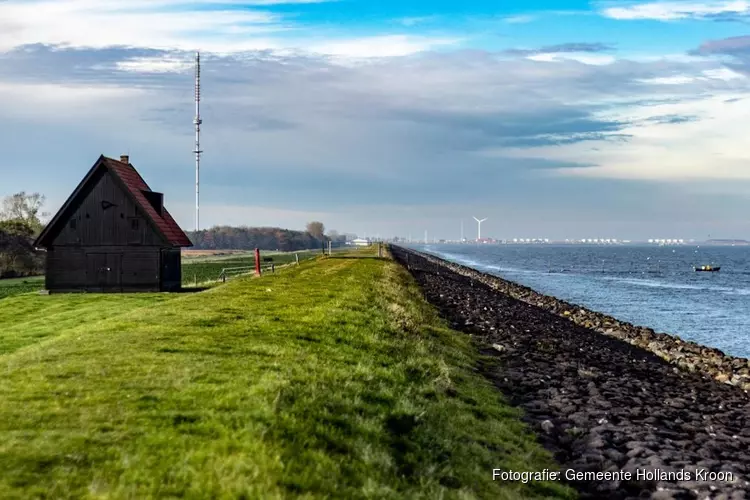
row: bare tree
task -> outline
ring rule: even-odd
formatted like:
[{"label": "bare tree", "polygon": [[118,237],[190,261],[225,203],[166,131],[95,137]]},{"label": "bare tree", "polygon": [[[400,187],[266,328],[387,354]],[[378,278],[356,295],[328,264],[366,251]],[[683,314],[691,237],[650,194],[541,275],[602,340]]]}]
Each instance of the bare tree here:
[{"label": "bare tree", "polygon": [[306,231],[316,239],[323,240],[325,232],[325,227],[323,223],[318,221],[313,221],[308,223],[306,227]]}]

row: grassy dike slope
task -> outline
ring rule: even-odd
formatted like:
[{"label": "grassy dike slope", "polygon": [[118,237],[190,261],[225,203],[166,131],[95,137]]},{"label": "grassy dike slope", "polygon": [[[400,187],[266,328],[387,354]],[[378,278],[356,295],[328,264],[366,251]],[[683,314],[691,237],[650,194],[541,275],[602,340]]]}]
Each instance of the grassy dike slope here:
[{"label": "grassy dike slope", "polygon": [[[0,498],[137,498],[182,496],[188,498],[331,498],[514,498],[572,495],[558,483],[529,484],[492,482],[491,468],[538,470],[555,465],[519,422],[517,412],[504,405],[498,393],[474,369],[476,356],[467,336],[450,331],[427,305],[410,277],[391,260],[342,257],[316,260],[260,279],[245,278],[196,294],[119,297],[120,313],[97,317],[96,301],[113,299],[95,295],[53,296],[24,295],[0,303],[0,316],[14,328],[9,308],[38,308],[40,315],[51,314],[43,326],[36,317],[34,340],[0,355]],[[77,320],[57,321],[50,303],[62,310],[69,300],[81,311]],[[111,314],[119,302],[107,303]]]}]

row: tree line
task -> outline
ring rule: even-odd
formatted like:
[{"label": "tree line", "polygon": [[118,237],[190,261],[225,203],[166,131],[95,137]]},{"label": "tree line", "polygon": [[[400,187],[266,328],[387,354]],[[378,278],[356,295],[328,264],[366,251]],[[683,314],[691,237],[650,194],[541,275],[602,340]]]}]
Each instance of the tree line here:
[{"label": "tree line", "polygon": [[335,247],[345,244],[346,238],[335,231],[325,234],[325,225],[317,220],[307,224],[306,231],[298,231],[273,227],[244,227],[218,226],[205,230],[186,232],[195,249],[207,250],[218,249],[252,249],[290,251],[321,248],[330,241]]},{"label": "tree line", "polygon": [[[44,273],[45,253],[38,251],[33,247],[33,242],[45,226],[41,219],[49,215],[40,211],[46,198],[38,193],[29,194],[21,192],[4,198],[0,210],[0,278],[20,277],[40,274]],[[324,223],[318,221],[314,221],[307,224],[305,231],[299,231],[269,227],[241,227],[217,226],[206,230],[186,232],[196,249],[252,249],[290,251],[321,248],[330,241],[333,246],[340,246],[346,243],[346,237],[332,230],[326,235]]]}]

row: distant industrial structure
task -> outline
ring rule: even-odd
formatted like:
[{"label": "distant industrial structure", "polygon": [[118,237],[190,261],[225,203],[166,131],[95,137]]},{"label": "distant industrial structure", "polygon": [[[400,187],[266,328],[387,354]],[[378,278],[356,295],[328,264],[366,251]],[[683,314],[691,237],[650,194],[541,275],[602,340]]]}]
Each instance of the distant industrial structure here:
[{"label": "distant industrial structure", "polygon": [[685,244],[685,239],[648,239],[646,243],[652,244],[656,244],[661,246],[668,245],[681,245]]},{"label": "distant industrial structure", "polygon": [[466,239],[462,234],[460,239],[440,239],[436,238],[428,239],[426,232],[423,240],[415,240],[410,237],[397,237],[388,239],[383,241],[430,244],[492,244],[515,245],[646,245],[668,246],[691,245],[722,246],[750,246],[750,241],[739,239],[714,239],[702,240],[675,238],[662,238],[642,240],[636,240],[613,238],[552,239],[548,238],[518,238],[498,239],[481,236],[478,228],[478,239]]},{"label": "distant industrial structure", "polygon": [[369,239],[363,238],[357,238],[347,242],[348,244],[356,246],[369,246],[371,243]]}]

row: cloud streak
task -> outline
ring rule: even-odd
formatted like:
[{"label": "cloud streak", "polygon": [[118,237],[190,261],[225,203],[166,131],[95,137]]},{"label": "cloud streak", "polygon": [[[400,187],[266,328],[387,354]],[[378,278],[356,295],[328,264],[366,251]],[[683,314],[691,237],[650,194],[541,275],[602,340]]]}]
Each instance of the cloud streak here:
[{"label": "cloud streak", "polygon": [[524,56],[540,54],[577,53],[600,53],[614,50],[614,46],[604,43],[566,43],[557,45],[545,46],[535,49],[510,49],[505,52],[512,55],[519,55]]},{"label": "cloud streak", "polygon": [[674,21],[685,19],[699,19],[718,20],[750,15],[750,0],[720,0],[718,1],[686,1],[682,2],[674,1],[635,3],[623,6],[616,6],[611,4],[602,6],[600,11],[603,16],[619,20],[641,20]]}]

